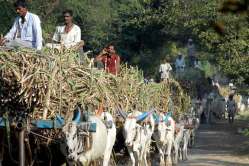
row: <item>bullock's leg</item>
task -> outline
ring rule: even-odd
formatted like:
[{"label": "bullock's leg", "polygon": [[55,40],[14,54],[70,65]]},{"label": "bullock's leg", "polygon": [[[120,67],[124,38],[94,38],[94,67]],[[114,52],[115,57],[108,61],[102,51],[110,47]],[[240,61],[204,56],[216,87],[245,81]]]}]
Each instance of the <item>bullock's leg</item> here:
[{"label": "bullock's leg", "polygon": [[160,156],[160,165],[165,165],[164,151],[160,148],[159,152]]},{"label": "bullock's leg", "polygon": [[174,155],[173,153],[174,157],[174,164],[178,164],[178,156],[179,150],[179,146],[177,142],[178,141],[174,142]]},{"label": "bullock's leg", "polygon": [[185,154],[185,160],[188,160],[188,149],[186,145]]},{"label": "bullock's leg", "polygon": [[191,132],[190,137],[188,144],[188,147],[191,148],[193,146],[194,142],[194,132]]},{"label": "bullock's leg", "polygon": [[111,129],[109,132],[108,130],[107,143],[104,156],[103,165],[104,166],[108,166],[109,164],[109,162],[112,151],[113,146],[115,142],[116,134],[116,129],[115,128]]},{"label": "bullock's leg", "polygon": [[177,153],[177,157],[176,155],[177,161],[178,164],[179,160],[181,160],[182,153],[181,149],[182,149],[180,144],[178,144]]},{"label": "bullock's leg", "polygon": [[134,155],[135,159],[135,166],[142,166],[141,160],[142,162],[141,153],[138,152],[140,151],[135,151]]},{"label": "bullock's leg", "polygon": [[160,159],[159,157],[160,162],[159,160],[160,164],[161,165],[165,165],[164,158],[164,154],[165,150],[164,149],[162,146],[163,145],[161,145],[157,143],[156,143],[159,153]]},{"label": "bullock's leg", "polygon": [[133,166],[135,166],[136,162],[134,153],[133,153],[132,149],[128,148],[128,151],[131,159],[132,165]]},{"label": "bullock's leg", "polygon": [[172,166],[172,162],[171,155],[172,144],[173,142],[172,143],[173,139],[172,137],[172,141],[169,141],[167,147],[167,154],[166,152],[167,155],[166,166]]},{"label": "bullock's leg", "polygon": [[112,149],[107,150],[109,151],[105,151],[103,162],[103,166],[108,166],[109,164],[110,157],[112,152]]},{"label": "bullock's leg", "polygon": [[142,151],[143,161],[143,165],[148,166],[147,159],[147,152],[149,152],[149,149],[150,141],[148,142],[147,143],[145,147],[143,153]]},{"label": "bullock's leg", "polygon": [[183,160],[183,146],[180,142],[179,149],[178,155],[179,153],[178,157],[177,155],[178,159]]},{"label": "bullock's leg", "polygon": [[135,154],[135,158],[138,160],[135,160],[139,162],[135,165],[137,166],[144,166],[145,162],[144,164],[144,151],[137,151]]},{"label": "bullock's leg", "polygon": [[185,137],[184,140],[185,138],[184,143],[182,151],[183,153],[182,154],[182,158],[183,160],[187,160],[187,140]]},{"label": "bullock's leg", "polygon": [[195,143],[195,134],[193,134],[191,138],[191,147],[193,147]]},{"label": "bullock's leg", "polygon": [[186,146],[186,160],[188,160],[188,148]]},{"label": "bullock's leg", "polygon": [[184,145],[183,149],[184,147],[184,160],[188,160],[188,143],[191,138],[191,132],[193,134],[194,131],[192,130],[194,129],[186,131],[186,136]]},{"label": "bullock's leg", "polygon": [[195,129],[191,129],[190,132],[189,146],[190,148],[193,147],[194,143],[195,135]]},{"label": "bullock's leg", "polygon": [[148,166],[147,161],[147,155],[145,150],[142,154],[142,160],[141,165]]}]

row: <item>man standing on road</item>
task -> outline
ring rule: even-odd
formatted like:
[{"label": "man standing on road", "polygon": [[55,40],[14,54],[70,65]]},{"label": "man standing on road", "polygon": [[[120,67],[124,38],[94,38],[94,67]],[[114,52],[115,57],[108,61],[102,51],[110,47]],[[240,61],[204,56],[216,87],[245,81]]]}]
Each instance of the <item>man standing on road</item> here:
[{"label": "man standing on road", "polygon": [[41,50],[42,46],[42,33],[41,24],[40,20],[38,16],[32,13],[28,12],[27,5],[25,1],[23,0],[19,0],[14,3],[14,6],[16,10],[16,11],[19,16],[16,18],[12,27],[5,37],[0,39],[0,46],[4,45],[8,47],[21,47],[34,48],[38,50]]},{"label": "man standing on road", "polygon": [[237,109],[237,105],[234,99],[233,100],[233,96],[235,95],[231,94],[230,93],[229,98],[227,102],[227,106],[228,118],[229,123],[233,123],[234,121],[234,117]]}]

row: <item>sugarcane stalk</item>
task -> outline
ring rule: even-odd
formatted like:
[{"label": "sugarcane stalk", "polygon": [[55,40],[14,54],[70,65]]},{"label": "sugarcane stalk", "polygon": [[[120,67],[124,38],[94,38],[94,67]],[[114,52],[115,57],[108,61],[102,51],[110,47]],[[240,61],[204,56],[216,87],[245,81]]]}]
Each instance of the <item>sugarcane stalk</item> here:
[{"label": "sugarcane stalk", "polygon": [[58,68],[59,67],[55,66],[52,71],[51,77],[48,84],[47,93],[45,98],[45,102],[43,103],[45,103],[45,107],[43,113],[43,118],[44,120],[47,119],[47,116],[49,108],[50,98],[51,92],[51,88],[52,88],[55,76],[56,72],[57,74]]}]

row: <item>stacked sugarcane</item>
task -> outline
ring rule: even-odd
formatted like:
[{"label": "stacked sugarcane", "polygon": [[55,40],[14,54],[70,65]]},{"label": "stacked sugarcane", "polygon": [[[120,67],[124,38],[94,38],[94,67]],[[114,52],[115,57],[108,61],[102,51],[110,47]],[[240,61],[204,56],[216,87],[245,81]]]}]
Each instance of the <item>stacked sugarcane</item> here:
[{"label": "stacked sugarcane", "polygon": [[169,100],[173,99],[175,113],[178,114],[187,109],[189,103],[189,99],[182,90],[179,84],[173,80],[163,83],[144,84],[142,72],[135,67],[129,67],[126,65],[121,65],[121,70],[118,76],[106,73],[105,71],[92,68],[89,64],[89,59],[85,56],[83,65],[79,60],[81,55],[75,52],[53,52],[53,50],[44,50],[40,55],[34,51],[26,49],[20,50],[0,51],[0,74],[1,72],[0,82],[1,86],[0,91],[1,110],[16,111],[22,111],[27,112],[35,119],[46,119],[51,118],[58,114],[67,118],[74,110],[77,105],[81,105],[83,108],[93,112],[99,109],[105,109],[114,114],[118,107],[127,112],[135,110],[146,111],[153,107],[160,111],[167,112],[168,108]]}]

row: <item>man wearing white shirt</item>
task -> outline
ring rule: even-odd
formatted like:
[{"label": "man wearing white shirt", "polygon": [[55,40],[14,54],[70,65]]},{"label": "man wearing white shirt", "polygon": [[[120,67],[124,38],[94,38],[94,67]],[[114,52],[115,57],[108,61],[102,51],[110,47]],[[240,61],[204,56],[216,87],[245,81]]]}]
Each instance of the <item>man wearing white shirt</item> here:
[{"label": "man wearing white shirt", "polygon": [[8,47],[23,47],[34,48],[38,50],[41,50],[42,46],[42,33],[41,24],[40,20],[38,16],[32,13],[28,12],[27,6],[26,2],[22,0],[19,0],[14,3],[14,6],[18,15],[19,15],[15,20],[13,25],[9,32],[5,35],[5,37],[0,39],[0,45],[4,45]]},{"label": "man wearing white shirt", "polygon": [[59,48],[61,45],[67,47],[65,48],[69,48],[75,46],[81,42],[81,31],[80,27],[74,24],[73,21],[73,11],[71,10],[66,10],[63,12],[64,20],[64,25],[62,26],[57,26],[52,40],[56,43],[50,44],[52,43],[49,43],[45,46],[55,48]]},{"label": "man wearing white shirt", "polygon": [[179,53],[177,58],[175,62],[176,72],[178,73],[179,72],[183,72],[185,67],[185,61],[183,55],[180,53]]},{"label": "man wearing white shirt", "polygon": [[164,59],[164,63],[160,65],[159,72],[161,75],[161,81],[166,80],[166,82],[169,78],[170,70],[171,72],[172,68],[170,64],[165,60]]}]

